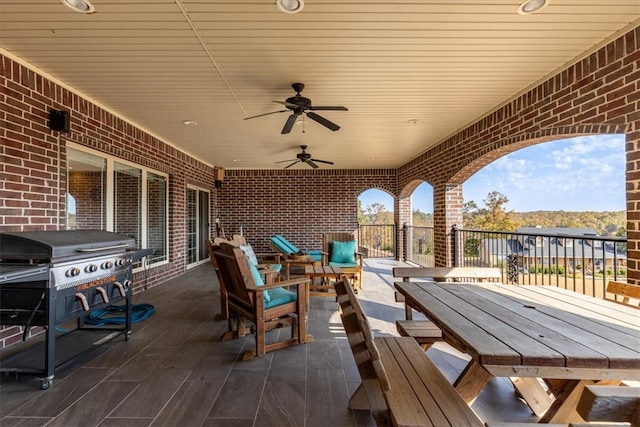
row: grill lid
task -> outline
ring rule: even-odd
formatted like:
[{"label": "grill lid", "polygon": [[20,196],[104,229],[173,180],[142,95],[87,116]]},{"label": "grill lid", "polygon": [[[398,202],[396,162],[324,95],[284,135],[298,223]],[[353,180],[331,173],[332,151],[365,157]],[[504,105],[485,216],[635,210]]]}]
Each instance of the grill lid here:
[{"label": "grill lid", "polygon": [[133,248],[135,244],[135,239],[129,236],[102,230],[62,230],[58,231],[32,231],[0,234],[0,260],[51,260],[74,255],[86,254],[87,258],[96,252],[101,254],[124,251],[129,248]]}]

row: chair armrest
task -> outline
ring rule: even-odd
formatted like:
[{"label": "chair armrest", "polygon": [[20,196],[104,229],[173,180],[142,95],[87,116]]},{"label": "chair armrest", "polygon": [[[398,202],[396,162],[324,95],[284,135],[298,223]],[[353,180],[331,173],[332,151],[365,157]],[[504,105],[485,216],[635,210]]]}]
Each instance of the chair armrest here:
[{"label": "chair armrest", "polygon": [[278,282],[267,284],[254,288],[247,288],[248,291],[253,292],[275,288],[294,286],[301,284],[310,284],[310,279],[302,278],[293,278],[295,279],[286,280]]},{"label": "chair armrest", "polygon": [[276,261],[275,263],[279,263],[279,261],[282,256],[282,254],[281,253],[267,252],[263,253],[256,253],[256,257],[259,259],[272,259]]}]

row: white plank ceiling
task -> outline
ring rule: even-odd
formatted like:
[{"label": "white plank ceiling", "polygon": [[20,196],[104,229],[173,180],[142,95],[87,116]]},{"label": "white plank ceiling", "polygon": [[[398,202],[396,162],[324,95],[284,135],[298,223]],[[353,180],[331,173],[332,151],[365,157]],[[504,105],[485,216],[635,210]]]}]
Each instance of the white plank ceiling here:
[{"label": "white plank ceiling", "polygon": [[[95,14],[77,14],[56,0],[0,0],[0,51],[29,64],[113,112],[209,164],[229,168],[281,168],[288,164],[275,162],[295,158],[302,143],[314,157],[335,162],[321,167],[347,169],[398,167],[451,134],[620,34],[640,24],[639,0],[555,0],[534,15],[517,15],[518,0],[404,0],[400,2],[373,0],[306,0],[304,9],[298,14],[282,14],[271,0],[93,0]],[[298,81],[307,85],[302,94],[318,105],[346,106],[350,111],[317,111],[342,127],[334,132],[307,118],[306,125],[296,124],[288,135],[280,135],[289,111],[248,120],[244,118],[285,108],[278,103],[295,94],[290,85]],[[198,126],[183,126],[183,120],[194,120]],[[302,163],[293,168],[309,168]]]}]

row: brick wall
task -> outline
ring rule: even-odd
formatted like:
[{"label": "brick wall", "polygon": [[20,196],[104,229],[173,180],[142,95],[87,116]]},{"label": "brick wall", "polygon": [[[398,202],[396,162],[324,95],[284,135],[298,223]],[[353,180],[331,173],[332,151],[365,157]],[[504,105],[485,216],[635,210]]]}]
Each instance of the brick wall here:
[{"label": "brick wall", "polygon": [[281,234],[299,248],[305,250],[322,248],[322,234],[326,232],[343,231],[353,231],[357,229],[357,198],[361,192],[373,188],[382,189],[396,195],[396,181],[395,170],[382,169],[362,170],[331,170],[327,169],[309,170],[226,170],[223,188],[218,192],[219,217],[227,235],[239,232],[239,224],[243,223],[245,239],[259,252],[269,251],[268,239],[275,234]]},{"label": "brick wall", "polygon": [[[169,264],[150,269],[146,283],[141,274],[135,276],[134,291],[139,291],[144,282],[149,288],[185,272],[185,193],[187,183],[210,189],[213,198],[211,209],[215,208],[215,190],[213,186],[213,167],[203,164],[84,99],[79,95],[57,85],[15,61],[0,55],[0,232],[66,229],[66,141],[70,141],[119,158],[169,174],[169,214],[171,218],[169,234]],[[48,126],[48,114],[51,109],[71,111],[71,133],[67,134],[51,131]],[[22,333],[21,327],[0,328],[0,348],[19,340]],[[84,183],[85,189],[74,196],[85,198],[99,197],[90,183]],[[81,188],[84,184],[73,182]]]}]

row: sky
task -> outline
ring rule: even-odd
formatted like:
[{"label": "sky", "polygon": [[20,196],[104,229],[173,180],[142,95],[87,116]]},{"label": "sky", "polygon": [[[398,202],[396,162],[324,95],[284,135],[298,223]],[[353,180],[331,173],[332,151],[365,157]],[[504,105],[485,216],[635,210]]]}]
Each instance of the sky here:
[{"label": "sky", "polygon": [[[509,202],[504,206],[508,211],[527,212],[540,210],[555,211],[621,211],[626,209],[625,198],[625,162],[624,135],[597,135],[552,141],[525,148],[498,159],[477,172],[463,184],[464,202],[474,201],[481,208],[485,206],[483,201],[491,191],[497,191],[507,196]],[[429,184],[423,183],[417,187],[412,196],[413,210],[429,213],[433,213],[432,189]],[[363,208],[374,203],[383,203],[389,211],[393,210],[392,196],[381,190],[368,190],[360,195]]]}]

